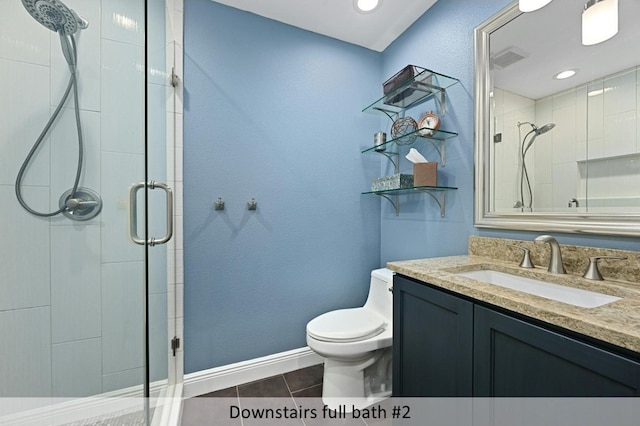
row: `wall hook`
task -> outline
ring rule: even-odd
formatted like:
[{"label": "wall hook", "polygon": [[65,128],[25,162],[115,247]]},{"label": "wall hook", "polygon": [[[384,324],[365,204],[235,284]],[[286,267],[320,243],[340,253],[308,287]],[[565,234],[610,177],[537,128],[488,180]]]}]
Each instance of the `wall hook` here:
[{"label": "wall hook", "polygon": [[219,197],[218,198],[214,203],[214,210],[224,210],[225,208],[225,203],[223,199]]},{"label": "wall hook", "polygon": [[257,201],[254,199],[256,198],[250,198],[252,199],[248,201],[247,206],[248,210],[257,210]]}]

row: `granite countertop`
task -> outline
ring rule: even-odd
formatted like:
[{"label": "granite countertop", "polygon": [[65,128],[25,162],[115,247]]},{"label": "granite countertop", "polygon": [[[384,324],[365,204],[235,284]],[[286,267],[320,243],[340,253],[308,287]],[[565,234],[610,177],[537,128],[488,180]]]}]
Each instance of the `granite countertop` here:
[{"label": "granite countertop", "polygon": [[[519,268],[515,263],[487,257],[470,255],[388,262],[387,267],[395,272],[474,299],[518,313],[618,346],[640,353],[640,284],[617,280],[594,281],[585,279],[578,275],[564,274],[551,274],[541,267],[530,269]],[[539,279],[545,281],[619,297],[622,299],[599,307],[591,308],[584,308],[463,277],[455,274],[478,269],[489,269]]]}]

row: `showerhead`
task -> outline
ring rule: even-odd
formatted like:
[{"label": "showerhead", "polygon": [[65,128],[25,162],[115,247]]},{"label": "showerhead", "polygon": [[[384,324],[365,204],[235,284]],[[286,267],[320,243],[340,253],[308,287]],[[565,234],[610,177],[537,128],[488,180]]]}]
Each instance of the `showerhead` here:
[{"label": "showerhead", "polygon": [[533,132],[538,136],[551,130],[556,126],[555,123],[550,123],[546,124],[541,127],[536,126],[534,123],[528,122],[518,122],[517,125],[519,129],[523,124],[528,124],[532,127],[532,131],[529,133]]},{"label": "showerhead", "polygon": [[21,0],[24,6],[34,19],[35,19],[44,26],[53,31],[58,33],[62,36],[68,36],[77,33],[79,30],[87,28],[88,22],[76,14],[72,9],[68,8],[65,4],[58,0]]},{"label": "showerhead", "polygon": [[533,137],[529,141],[523,151],[523,156],[527,152],[535,140],[537,136],[541,135],[550,131],[556,126],[555,123],[549,123],[542,126],[538,128],[535,124],[531,123],[527,123],[532,126],[532,130],[529,134],[532,132],[534,133]]},{"label": "showerhead", "polygon": [[536,133],[536,135],[540,135],[545,133],[551,130],[556,126],[555,123],[548,123],[539,128],[538,128],[534,126],[534,129]]}]

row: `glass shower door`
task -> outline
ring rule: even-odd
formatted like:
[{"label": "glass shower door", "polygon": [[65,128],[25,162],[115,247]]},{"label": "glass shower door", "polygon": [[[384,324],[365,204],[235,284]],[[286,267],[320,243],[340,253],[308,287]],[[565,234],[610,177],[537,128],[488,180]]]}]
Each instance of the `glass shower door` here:
[{"label": "glass shower door", "polygon": [[[168,384],[170,355],[168,305],[170,247],[148,243],[167,234],[167,196],[150,188],[149,181],[171,182],[172,162],[167,148],[172,132],[166,101],[174,89],[169,85],[165,2],[153,0],[0,0],[0,220],[0,342],[0,423],[20,422],[20,416],[66,416],[55,421],[62,424],[79,420],[70,413],[92,417],[96,399],[120,402],[114,415],[101,404],[100,415],[144,416],[146,396],[162,396]],[[136,194],[136,232],[144,243],[136,245],[130,238],[130,186],[141,181],[144,185]]]}]

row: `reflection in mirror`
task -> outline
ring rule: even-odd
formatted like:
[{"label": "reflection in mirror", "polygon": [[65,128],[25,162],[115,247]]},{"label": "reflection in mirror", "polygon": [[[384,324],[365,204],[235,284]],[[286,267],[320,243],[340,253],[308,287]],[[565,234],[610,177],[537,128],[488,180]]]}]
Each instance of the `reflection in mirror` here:
[{"label": "reflection in mirror", "polygon": [[535,12],[521,14],[516,2],[476,29],[476,225],[514,229],[552,229],[570,232],[588,232],[626,234],[640,231],[640,50],[636,46],[640,33],[633,17],[640,16],[640,1],[619,0],[619,32],[610,40],[591,46],[582,46],[581,17],[584,1],[553,1]]}]

